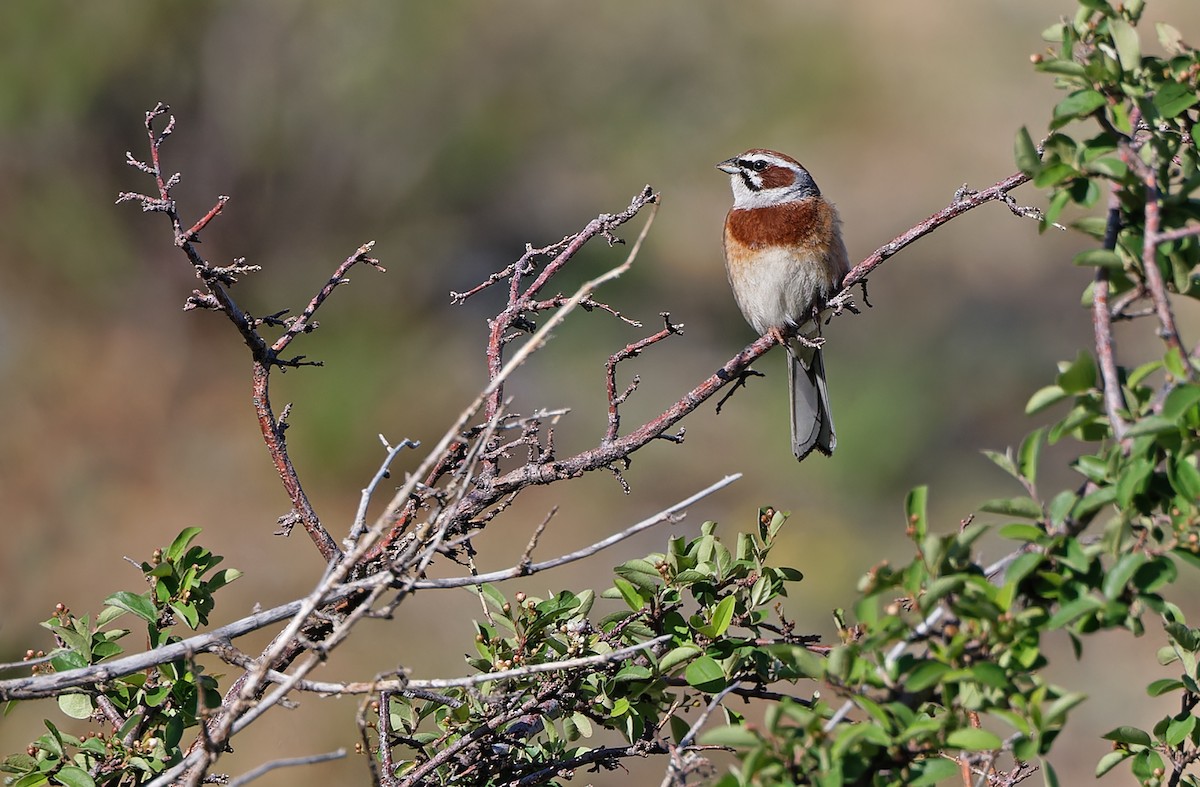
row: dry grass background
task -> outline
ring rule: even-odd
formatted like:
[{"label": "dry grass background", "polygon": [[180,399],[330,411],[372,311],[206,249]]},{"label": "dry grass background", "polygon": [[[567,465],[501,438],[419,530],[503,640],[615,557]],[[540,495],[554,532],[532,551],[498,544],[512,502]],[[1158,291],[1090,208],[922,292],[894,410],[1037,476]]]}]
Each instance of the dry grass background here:
[{"label": "dry grass background", "polygon": [[[48,643],[37,625],[60,600],[81,614],[140,579],[121,556],[144,557],[187,525],[204,526],[203,542],[248,574],[219,597],[216,623],[302,595],[321,567],[301,532],[286,541],[271,535],[286,505],[252,419],[247,357],[235,334],[214,315],[179,312],[194,283],[161,218],[112,204],[117,191],[147,187],[122,156],[143,151],[142,112],[164,99],[180,120],[165,166],[184,173],[180,204],[196,216],[221,192],[234,198],[204,238],[209,258],[263,265],[236,293],[256,313],[300,306],[342,258],[368,238],[390,272],[359,271],[321,312],[322,329],[299,349],[328,365],[276,376],[275,401],[293,401],[292,452],[318,512],[335,535],[345,531],[360,490],[381,458],[375,434],[433,441],[482,382],[484,321],[499,292],[452,308],[446,293],[467,288],[535,245],[559,239],[651,183],[665,195],[657,224],[634,271],[605,293],[612,304],[652,326],[667,309],[687,332],[629,365],[645,382],[624,417],[654,412],[753,338],[730,298],[720,261],[719,226],[731,197],[714,163],[752,146],[776,147],[802,159],[843,214],[851,256],[858,259],[949,201],[962,182],[981,188],[1010,173],[1015,129],[1043,129],[1056,93],[1027,63],[1043,28],[1074,6],[1065,0],[877,3],[556,3],[296,3],[7,3],[0,11],[0,449],[0,662]],[[688,420],[686,445],[650,447],[632,465],[628,497],[607,476],[531,493],[479,541],[485,568],[512,560],[551,504],[562,508],[542,547],[545,554],[592,541],[735,470],[746,479],[696,508],[683,524],[651,533],[584,567],[527,581],[527,592],[604,584],[609,568],[709,519],[749,528],[757,505],[772,504],[795,514],[779,559],[807,573],[787,609],[807,629],[831,634],[829,615],[873,562],[906,559],[900,503],[908,487],[931,482],[934,519],[949,530],[981,499],[1015,492],[978,452],[1016,443],[1035,423],[1020,415],[1024,401],[1090,334],[1077,297],[1088,275],[1069,263],[1082,237],[1045,234],[994,204],[964,217],[885,265],[871,280],[872,310],[832,325],[827,359],[840,441],[837,457],[796,465],[789,455],[782,359],[771,356],[718,418],[709,407]],[[572,406],[557,434],[565,450],[603,434],[603,358],[641,333],[596,312],[576,317],[514,387],[518,408]],[[414,600],[394,623],[376,622],[333,657],[323,679],[360,677],[404,663],[417,675],[464,674],[475,598],[466,593]],[[1092,694],[1086,721],[1055,760],[1071,784],[1090,778],[1108,713],[1141,701],[1141,675],[1124,685],[1099,677],[1131,642],[1119,637],[1076,664],[1065,654],[1054,663],[1059,680]],[[353,704],[309,699],[241,738],[225,766],[236,772],[268,759],[354,745]],[[260,784],[362,783],[367,770],[352,760],[268,776]],[[21,749],[53,706],[23,705],[0,721],[0,751]],[[1200,41],[1200,6],[1193,0],[1150,0],[1149,19],[1170,19],[1191,42]],[[579,259],[578,280],[621,257],[597,247]],[[581,774],[578,784],[629,784],[630,775]],[[658,763],[633,770],[634,783],[658,783]],[[1130,724],[1167,712],[1146,705]],[[1018,199],[1039,206],[1042,197],[1026,187]]]}]

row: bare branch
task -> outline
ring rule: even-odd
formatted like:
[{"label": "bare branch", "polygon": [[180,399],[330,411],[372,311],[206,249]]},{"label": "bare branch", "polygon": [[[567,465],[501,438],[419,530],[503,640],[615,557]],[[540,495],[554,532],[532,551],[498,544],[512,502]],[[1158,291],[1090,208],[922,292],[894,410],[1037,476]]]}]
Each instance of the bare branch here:
[{"label": "bare branch", "polygon": [[229,787],[241,787],[273,770],[280,768],[309,765],[344,758],[347,753],[345,749],[340,748],[335,751],[321,754],[275,760],[258,766],[245,774],[229,782]]},{"label": "bare branch", "polygon": [[1018,171],[983,191],[972,192],[964,188],[959,190],[952,203],[882,246],[852,269],[842,281],[842,291],[832,299],[829,305],[833,308],[849,299],[848,289],[853,285],[862,281],[889,257],[953,219],[985,203],[998,200],[1007,202],[1009,192],[1029,181],[1029,177]]},{"label": "bare branch", "polygon": [[466,577],[416,580],[412,584],[413,590],[461,587],[497,582],[529,575],[588,557],[606,549],[644,530],[666,521],[674,521],[680,511],[740,479],[743,475],[739,473],[727,476],[693,495],[619,532],[576,551],[543,562],[527,564],[523,563],[508,569]]}]

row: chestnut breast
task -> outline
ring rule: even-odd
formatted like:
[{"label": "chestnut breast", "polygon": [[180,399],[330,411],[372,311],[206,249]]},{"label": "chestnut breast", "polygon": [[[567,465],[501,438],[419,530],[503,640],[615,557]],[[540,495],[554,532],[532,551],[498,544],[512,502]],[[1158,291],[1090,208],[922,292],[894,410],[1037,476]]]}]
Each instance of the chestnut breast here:
[{"label": "chestnut breast", "polygon": [[810,318],[813,304],[825,302],[837,290],[849,267],[836,209],[822,197],[813,197],[773,206],[730,210],[725,227],[725,255],[730,283],[743,314],[754,329],[764,334],[769,329],[801,324]]}]

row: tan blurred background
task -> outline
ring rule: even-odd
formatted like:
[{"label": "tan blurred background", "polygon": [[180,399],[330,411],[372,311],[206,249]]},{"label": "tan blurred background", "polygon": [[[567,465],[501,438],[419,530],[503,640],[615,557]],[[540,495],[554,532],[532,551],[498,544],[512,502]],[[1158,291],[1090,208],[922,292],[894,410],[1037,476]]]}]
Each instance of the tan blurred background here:
[{"label": "tan blurred background", "polygon": [[[1075,7],[1068,0],[876,3],[515,2],[505,3],[113,3],[8,3],[0,7],[0,410],[6,415],[0,434],[0,662],[50,642],[38,625],[59,601],[84,614],[117,589],[140,589],[140,576],[121,557],[143,558],[187,525],[203,526],[202,542],[248,574],[218,598],[215,624],[304,594],[321,566],[301,531],[286,541],[271,534],[287,506],[252,417],[247,354],[231,327],[213,314],[179,311],[196,282],[161,217],[112,203],[118,190],[148,190],[150,180],[123,164],[125,150],[144,156],[143,111],[166,100],[179,119],[164,167],[184,174],[175,196],[193,220],[222,192],[233,200],[205,236],[203,250],[216,263],[242,256],[264,268],[234,291],[254,314],[301,307],[342,258],[369,238],[388,272],[356,271],[320,313],[321,331],[292,346],[327,366],[275,375],[275,403],[294,402],[289,442],[308,491],[328,527],[340,539],[381,453],[376,434],[434,442],[482,382],[485,318],[502,303],[499,290],[451,307],[446,293],[469,288],[522,253],[575,231],[596,214],[621,208],[647,182],[665,195],[658,221],[635,269],[601,295],[647,327],[639,331],[599,313],[579,314],[512,387],[516,411],[571,406],[556,432],[561,451],[589,446],[603,433],[603,359],[616,348],[658,328],[657,313],[668,309],[687,331],[620,369],[644,377],[624,422],[655,413],[754,338],[732,303],[720,260],[720,225],[731,195],[714,163],[753,146],[773,147],[800,157],[841,212],[856,261],[948,202],[963,182],[980,189],[1011,173],[1014,131],[1044,129],[1056,92],[1028,65],[1042,29]],[[734,471],[747,477],[693,509],[684,524],[651,532],[585,565],[505,587],[507,592],[603,586],[614,563],[661,548],[670,533],[693,533],[704,518],[749,528],[760,504],[795,512],[777,559],[806,572],[786,609],[805,629],[831,635],[830,609],[851,602],[856,579],[879,559],[908,560],[900,506],[907,488],[930,482],[934,520],[948,531],[981,499],[1018,493],[978,452],[1013,445],[1042,421],[1022,417],[1023,403],[1090,334],[1078,296],[1089,275],[1069,263],[1082,237],[1049,233],[993,204],[967,215],[890,261],[870,279],[873,309],[830,326],[827,363],[839,436],[837,457],[794,463],[789,451],[782,359],[771,354],[718,418],[709,405],[688,420],[685,445],[655,444],[638,455],[628,474],[632,495],[603,475],[529,494],[479,542],[484,570],[511,562],[551,505],[562,507],[539,551],[544,557],[611,533]],[[476,599],[464,592],[415,598],[395,622],[376,621],[333,657],[322,679],[365,678],[403,664],[417,677],[465,674]],[[1169,708],[1130,709],[1146,681],[1095,683],[1116,653],[1155,648],[1157,628],[1142,642],[1096,642],[1081,664],[1063,655],[1054,677],[1094,696],[1056,763],[1078,784],[1103,752],[1104,713],[1124,710],[1120,723],[1150,723]],[[355,745],[354,703],[307,698],[239,739],[224,765],[236,774],[266,760]],[[270,775],[261,784],[365,783],[366,767],[356,759]],[[22,705],[0,722],[0,752],[22,749],[54,707]],[[1150,0],[1149,19],[1170,19],[1193,44],[1200,39],[1200,3]],[[625,252],[596,246],[578,258],[562,289],[617,262]],[[632,764],[635,783],[659,783],[661,763]],[[629,784],[620,773],[579,775],[578,784]],[[1043,196],[1025,187],[1018,200],[1043,206]],[[1072,477],[1048,467],[1047,489]]]}]

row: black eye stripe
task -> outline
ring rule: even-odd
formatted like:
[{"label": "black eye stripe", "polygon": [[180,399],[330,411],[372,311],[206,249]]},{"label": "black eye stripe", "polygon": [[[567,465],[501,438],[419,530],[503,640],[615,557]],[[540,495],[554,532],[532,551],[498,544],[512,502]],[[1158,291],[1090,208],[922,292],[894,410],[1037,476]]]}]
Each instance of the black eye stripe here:
[{"label": "black eye stripe", "polygon": [[745,159],[737,161],[738,165],[746,169],[752,170],[756,172],[761,172],[771,166],[770,162],[762,160],[756,160]]}]

